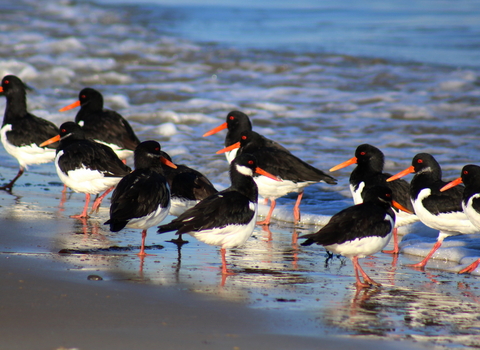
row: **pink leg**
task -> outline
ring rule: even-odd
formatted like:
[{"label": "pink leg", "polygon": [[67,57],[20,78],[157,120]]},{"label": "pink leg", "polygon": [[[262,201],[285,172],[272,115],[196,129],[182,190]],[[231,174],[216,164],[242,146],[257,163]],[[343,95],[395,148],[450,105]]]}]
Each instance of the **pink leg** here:
[{"label": "pink leg", "polygon": [[154,254],[149,254],[145,253],[145,243],[147,235],[147,229],[143,229],[145,230],[142,230],[142,238],[141,249],[139,253],[137,255],[142,257],[149,256],[154,256]]},{"label": "pink leg", "polygon": [[398,237],[398,229],[396,228],[393,229],[393,234],[394,246],[393,250],[385,250],[381,251],[384,253],[391,254],[399,254]]},{"label": "pink leg", "polygon": [[467,273],[471,273],[472,272],[477,268],[480,263],[480,259],[477,259],[475,262],[465,268],[460,271],[459,270],[459,274]]},{"label": "pink leg", "polygon": [[276,200],[274,199],[272,199],[270,209],[265,220],[257,222],[258,225],[268,225],[270,224],[271,216],[276,205]]},{"label": "pink leg", "polygon": [[221,250],[222,268],[222,275],[234,275],[234,273],[227,269],[226,256],[226,249],[222,247]]},{"label": "pink leg", "polygon": [[100,206],[102,201],[115,187],[116,186],[113,186],[108,189],[99,197],[95,200],[91,210],[90,214],[94,212],[98,212]]},{"label": "pink leg", "polygon": [[11,182],[4,186],[0,187],[0,190],[4,190],[11,191],[14,184],[17,180],[24,172],[25,171],[24,167],[21,166],[17,174],[13,180]]},{"label": "pink leg", "polygon": [[297,224],[300,220],[301,214],[300,216],[300,211],[299,206],[303,196],[304,192],[302,190],[298,195],[296,202],[296,203],[293,209],[294,219],[294,224]]},{"label": "pink leg", "polygon": [[83,212],[79,215],[75,215],[71,216],[71,218],[75,218],[79,219],[84,218],[88,218],[87,212],[90,200],[90,195],[91,194],[87,193],[85,195],[85,204]]},{"label": "pink leg", "polygon": [[355,257],[351,259],[354,266],[354,268],[356,279],[356,283],[355,283],[357,288],[362,288],[369,287],[370,285],[366,283],[361,282],[359,274],[359,270],[358,259],[359,258]]},{"label": "pink leg", "polygon": [[439,249],[443,242],[443,238],[440,238],[439,236],[439,238],[431,250],[425,258],[420,262],[416,264],[411,264],[407,266],[409,266],[419,268],[424,268],[429,259],[432,257],[435,252]]},{"label": "pink leg", "polygon": [[[363,270],[358,262],[358,257],[354,257],[352,260],[355,269],[356,275],[356,286],[359,287],[367,287],[371,285],[381,286],[381,284],[376,282],[369,277]],[[364,283],[361,282],[359,276],[358,272],[360,272],[362,275],[364,279]]]}]

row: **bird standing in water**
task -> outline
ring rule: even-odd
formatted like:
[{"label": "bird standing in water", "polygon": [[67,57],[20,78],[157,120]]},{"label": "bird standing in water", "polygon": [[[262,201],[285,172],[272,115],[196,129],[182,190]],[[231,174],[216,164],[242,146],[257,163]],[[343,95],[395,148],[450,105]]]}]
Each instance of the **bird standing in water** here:
[{"label": "bird standing in water", "polygon": [[171,205],[170,194],[170,189],[163,173],[162,162],[170,167],[175,168],[176,166],[164,157],[161,152],[161,148],[159,143],[155,141],[146,141],[141,143],[136,149],[134,153],[134,158],[135,170],[121,179],[114,191],[112,195],[110,210],[110,219],[104,223],[110,225],[111,232],[117,232],[125,227],[142,229],[142,240],[141,249],[138,255],[145,256],[145,242],[148,228],[160,224],[168,214]]},{"label": "bird standing in water", "polygon": [[[356,286],[360,288],[367,287],[371,285],[381,285],[369,277],[363,270],[359,264],[358,259],[376,253],[384,248],[390,240],[395,223],[395,214],[391,207],[398,204],[392,200],[392,191],[386,186],[374,186],[367,190],[362,203],[347,208],[335,214],[325,226],[317,232],[305,235],[299,238],[307,238],[307,240],[300,245],[307,246],[315,243],[324,246],[328,251],[345,256],[351,259],[354,266],[356,278]],[[364,277],[364,283],[360,279],[360,274]]]},{"label": "bird standing in water", "polygon": [[258,209],[258,192],[256,184],[252,177],[255,171],[278,181],[275,177],[257,166],[256,158],[248,153],[236,157],[230,166],[231,187],[210,196],[201,201],[195,206],[185,212],[168,224],[159,226],[158,234],[176,230],[178,235],[187,233],[201,241],[211,245],[217,245],[221,247],[222,269],[222,275],[230,274],[226,265],[226,249],[243,245],[251,235],[255,226]]},{"label": "bird standing in water", "polygon": [[54,160],[58,143],[54,143],[47,146],[39,146],[42,142],[58,134],[58,128],[52,123],[44,119],[35,116],[27,111],[26,94],[26,88],[24,83],[17,77],[13,75],[7,75],[1,80],[0,92],[5,95],[7,102],[2,126],[0,131],[2,144],[7,152],[11,155],[16,158],[19,164],[19,170],[16,176],[7,184],[0,187],[0,190],[6,190],[11,191],[14,184],[24,172],[28,165],[47,163]]}]

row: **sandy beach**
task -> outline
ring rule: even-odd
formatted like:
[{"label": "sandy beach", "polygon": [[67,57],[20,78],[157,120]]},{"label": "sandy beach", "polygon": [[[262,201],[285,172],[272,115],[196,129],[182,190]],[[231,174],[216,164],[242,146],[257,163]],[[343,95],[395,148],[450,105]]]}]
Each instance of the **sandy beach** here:
[{"label": "sandy beach", "polygon": [[[305,335],[304,331],[311,327],[304,313],[291,311],[252,309],[242,303],[225,300],[216,293],[203,294],[195,293],[185,284],[169,285],[152,284],[137,271],[129,271],[129,277],[121,277],[112,269],[94,269],[87,261],[102,254],[89,255],[84,253],[80,260],[70,260],[69,254],[58,254],[59,235],[84,235],[70,229],[73,221],[66,215],[72,208],[62,215],[56,211],[61,188],[58,184],[46,185],[41,181],[48,179],[48,175],[30,171],[25,179],[36,177],[39,181],[39,186],[28,186],[22,180],[12,193],[1,192],[1,268],[0,307],[2,314],[0,332],[0,349],[160,349],[332,349],[340,347],[344,349],[369,349],[380,346],[385,349],[396,349],[405,348],[405,344],[381,341],[355,340],[338,335],[327,337],[323,329],[318,329],[318,336]],[[74,204],[81,206],[82,195],[74,195],[65,205],[70,207]],[[133,252],[116,257],[139,260]]]}]

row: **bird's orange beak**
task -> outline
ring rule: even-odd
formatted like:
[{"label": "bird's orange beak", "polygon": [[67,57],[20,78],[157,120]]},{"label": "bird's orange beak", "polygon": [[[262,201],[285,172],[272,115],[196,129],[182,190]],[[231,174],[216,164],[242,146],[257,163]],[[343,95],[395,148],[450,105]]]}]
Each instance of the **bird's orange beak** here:
[{"label": "bird's orange beak", "polygon": [[357,163],[357,159],[358,158],[354,157],[350,159],[333,167],[330,169],[328,170],[331,172],[344,168],[350,165],[355,164]]},{"label": "bird's orange beak", "polygon": [[255,171],[255,172],[259,174],[267,177],[272,179],[276,181],[283,181],[283,180],[258,167],[257,167]]},{"label": "bird's orange beak", "polygon": [[385,181],[390,182],[398,179],[407,175],[415,172],[414,168],[415,167],[411,166],[406,169],[392,176]]},{"label": "bird's orange beak", "polygon": [[0,86],[0,92],[1,92],[5,91],[2,89],[4,88]]},{"label": "bird's orange beak", "polygon": [[413,212],[404,207],[399,203],[393,200],[392,201],[392,205],[396,208],[409,214],[414,214]]},{"label": "bird's orange beak", "polygon": [[237,142],[216,152],[216,154],[220,154],[228,152],[241,147],[240,142]]},{"label": "bird's orange beak", "polygon": [[38,146],[40,147],[44,147],[55,142],[59,141],[61,137],[60,135],[57,135],[45,141]]},{"label": "bird's orange beak", "polygon": [[443,192],[451,188],[463,183],[462,178],[460,177],[450,182],[444,186],[440,189],[440,192]]},{"label": "bird's orange beak", "polygon": [[222,124],[203,134],[203,137],[206,137],[214,134],[227,128],[227,124],[226,122]]},{"label": "bird's orange beak", "polygon": [[173,163],[164,157],[160,157],[160,161],[164,164],[172,168],[177,169],[177,166]]},{"label": "bird's orange beak", "polygon": [[81,104],[82,103],[78,100],[76,101],[71,104],[64,107],[60,109],[59,108],[59,112],[63,112],[80,106]]}]

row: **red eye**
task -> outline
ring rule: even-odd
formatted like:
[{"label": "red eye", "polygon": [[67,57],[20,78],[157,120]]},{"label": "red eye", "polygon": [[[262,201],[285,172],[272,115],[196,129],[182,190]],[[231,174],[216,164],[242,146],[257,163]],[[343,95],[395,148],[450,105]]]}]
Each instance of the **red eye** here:
[{"label": "red eye", "polygon": [[463,173],[465,175],[469,174],[467,173],[469,172],[465,170]]},{"label": "red eye", "polygon": [[246,140],[247,138],[245,135],[241,137],[242,140]]},{"label": "red eye", "polygon": [[361,152],[360,155],[365,155],[367,153],[365,152]]},{"label": "red eye", "polygon": [[81,95],[80,97],[83,99],[87,98],[86,97],[86,95]]},{"label": "red eye", "polygon": [[161,149],[157,147],[156,146],[155,151],[159,151]]},{"label": "red eye", "polygon": [[420,164],[424,163],[423,162],[423,160],[422,159],[418,159],[417,163]]},{"label": "red eye", "polygon": [[254,161],[253,160],[249,160],[248,163],[249,165],[253,165],[254,163]]},{"label": "red eye", "polygon": [[386,194],[386,197],[389,198],[392,196],[390,194]]},{"label": "red eye", "polygon": [[65,129],[61,129],[61,132],[64,133],[68,130]]},{"label": "red eye", "polygon": [[9,80],[5,80],[4,82],[5,84],[9,84],[10,83]]},{"label": "red eye", "polygon": [[231,120],[234,120],[236,118],[233,116],[229,116],[230,121]]}]

